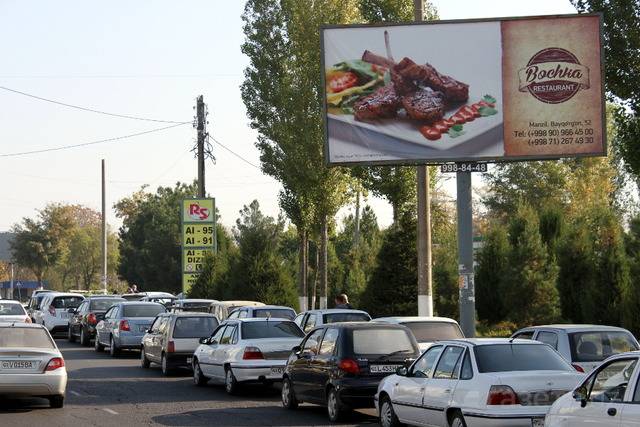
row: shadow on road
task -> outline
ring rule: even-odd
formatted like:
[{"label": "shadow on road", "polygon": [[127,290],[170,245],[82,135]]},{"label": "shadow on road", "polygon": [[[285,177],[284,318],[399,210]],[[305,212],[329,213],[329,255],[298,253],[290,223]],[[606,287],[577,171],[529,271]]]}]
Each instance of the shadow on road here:
[{"label": "shadow on road", "polygon": [[[21,413],[27,413],[33,411],[33,410],[50,409],[49,402],[48,400],[41,398],[33,398],[29,397],[21,398],[11,398],[3,397],[0,401],[0,414]],[[1,421],[0,425],[2,425]]]}]

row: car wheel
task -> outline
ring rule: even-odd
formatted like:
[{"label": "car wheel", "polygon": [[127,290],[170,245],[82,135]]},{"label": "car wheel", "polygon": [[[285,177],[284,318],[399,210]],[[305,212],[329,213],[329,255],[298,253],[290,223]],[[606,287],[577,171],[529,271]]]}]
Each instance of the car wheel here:
[{"label": "car wheel", "polygon": [[200,366],[197,360],[195,360],[193,364],[193,376],[194,384],[198,386],[204,386],[208,383],[208,379],[202,372]]},{"label": "car wheel", "polygon": [[298,406],[298,402],[296,398],[293,390],[293,386],[289,378],[285,378],[283,381],[281,395],[283,407],[287,409],[296,409]]},{"label": "car wheel", "polygon": [[64,405],[64,396],[62,395],[54,395],[56,396],[51,396],[48,398],[50,405],[51,408],[62,408]]},{"label": "car wheel", "polygon": [[339,421],[344,417],[347,410],[341,404],[339,399],[338,394],[334,388],[330,388],[327,398],[327,411],[330,421],[334,423]]},{"label": "car wheel", "polygon": [[75,337],[73,336],[71,327],[69,324],[68,331],[68,342],[73,343],[75,342]]},{"label": "car wheel", "polygon": [[89,338],[87,336],[83,327],[81,327],[80,334],[80,344],[85,347],[89,346],[90,342]]},{"label": "car wheel", "polygon": [[239,386],[237,381],[230,367],[226,369],[225,376],[225,389],[228,394],[232,395],[237,394]]},{"label": "car wheel", "polygon": [[112,357],[116,357],[119,353],[119,350],[115,344],[113,337],[113,335],[110,339],[110,347],[109,352]]},{"label": "car wheel", "polygon": [[460,412],[456,412],[452,418],[450,426],[453,427],[466,427],[466,423],[463,416]]},{"label": "car wheel", "polygon": [[146,356],[146,354],[144,346],[141,349],[141,358],[140,356],[141,363],[141,367],[146,369],[150,367],[150,362],[149,360]]},{"label": "car wheel", "polygon": [[164,353],[161,356],[161,369],[163,376],[167,376],[171,375],[172,371],[172,369],[170,368],[168,359]]},{"label": "car wheel", "polygon": [[104,350],[104,346],[99,342],[97,332],[96,334],[95,342],[94,344],[94,348],[96,352],[101,352]]},{"label": "car wheel", "polygon": [[380,423],[382,427],[399,427],[403,425],[399,421],[396,415],[389,397],[384,396],[380,403]]}]

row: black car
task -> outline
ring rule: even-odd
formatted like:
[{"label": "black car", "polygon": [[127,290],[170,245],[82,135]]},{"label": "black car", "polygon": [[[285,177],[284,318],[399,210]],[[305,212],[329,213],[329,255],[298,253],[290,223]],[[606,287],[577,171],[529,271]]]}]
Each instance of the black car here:
[{"label": "black car", "polygon": [[283,406],[288,409],[295,409],[302,401],[327,406],[328,417],[332,422],[336,422],[351,409],[374,407],[373,399],[382,378],[395,372],[398,367],[405,365],[419,356],[420,352],[417,342],[409,329],[402,325],[365,322],[328,324],[314,329],[309,332],[300,346],[294,348],[283,374],[282,397]]},{"label": "black car", "polygon": [[69,320],[68,337],[68,342],[74,342],[78,337],[82,346],[90,346],[90,340],[95,337],[95,327],[104,317],[105,312],[113,305],[125,301],[123,298],[112,296],[92,296],[85,299],[76,310],[71,311],[71,316]]}]

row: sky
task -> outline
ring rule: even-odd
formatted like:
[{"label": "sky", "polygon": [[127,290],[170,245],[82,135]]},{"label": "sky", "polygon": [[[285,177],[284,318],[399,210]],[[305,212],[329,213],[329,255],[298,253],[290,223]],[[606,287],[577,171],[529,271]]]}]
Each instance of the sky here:
[{"label": "sky", "polygon": [[[215,163],[207,162],[206,189],[216,200],[223,224],[232,227],[242,206],[257,198],[264,213],[275,216],[279,213],[277,197],[281,185],[260,171],[258,150],[253,146],[258,135],[249,127],[239,90],[248,61],[239,49],[243,41],[241,14],[245,5],[242,0],[132,1],[87,2],[80,0],[27,2],[19,0],[0,0],[0,56],[3,60],[0,69],[0,86],[61,102],[118,114],[178,122],[192,121],[196,96],[203,95],[209,110],[209,132],[215,139],[235,152],[240,158],[214,145]],[[190,151],[195,142],[195,130],[188,124],[131,138],[67,150],[8,157],[2,155],[102,140],[172,126],[166,123],[125,119],[67,108],[0,89],[0,231],[7,230],[24,217],[32,217],[49,202],[77,203],[99,210],[101,205],[101,158],[106,161],[108,221],[116,229],[121,223],[110,206],[148,183],[152,191],[159,186],[171,186],[177,181],[190,182],[197,176],[196,161]],[[441,19],[454,19],[575,13],[568,0],[433,0]],[[377,213],[380,224],[386,226],[391,223],[391,207],[383,200],[371,197],[368,201]],[[455,195],[454,180],[449,180],[445,189]],[[338,215],[348,214],[347,206]]]}]

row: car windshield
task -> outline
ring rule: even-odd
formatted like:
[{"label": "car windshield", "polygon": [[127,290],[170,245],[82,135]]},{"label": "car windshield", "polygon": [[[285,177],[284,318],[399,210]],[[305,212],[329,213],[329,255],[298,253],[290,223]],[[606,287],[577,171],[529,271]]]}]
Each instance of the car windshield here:
[{"label": "car windshield", "polygon": [[51,304],[55,309],[60,309],[77,308],[84,300],[84,298],[79,296],[62,296],[60,297],[55,297]]},{"label": "car windshield", "polygon": [[27,315],[22,305],[14,303],[4,302],[0,301],[0,316],[12,316]]},{"label": "car windshield", "polygon": [[286,338],[296,337],[301,338],[305,336],[301,329],[293,322],[289,321],[261,321],[257,322],[242,322],[242,339]]},{"label": "car windshield", "polygon": [[287,309],[255,309],[254,312],[254,317],[259,318],[282,318],[292,320],[294,319],[296,314],[293,310]]},{"label": "car windshield", "polygon": [[432,342],[440,340],[446,340],[462,338],[464,337],[458,325],[454,323],[444,322],[407,322],[402,324],[410,329],[418,342]]},{"label": "car windshield", "polygon": [[344,312],[346,313],[330,313],[324,314],[323,318],[325,324],[331,323],[346,322],[350,322],[367,321],[371,320],[369,315],[365,313],[360,313],[356,312],[352,313]]},{"label": "car windshield", "polygon": [[122,317],[128,318],[145,317],[154,317],[161,313],[166,311],[164,307],[160,305],[155,304],[141,305],[125,305]]},{"label": "car windshield", "polygon": [[54,344],[45,330],[40,328],[22,328],[0,327],[0,348],[20,348],[25,347],[51,349],[55,348]]},{"label": "car windshield", "polygon": [[211,336],[218,323],[214,317],[195,316],[193,317],[177,317],[175,325],[173,335],[174,338],[198,338]]},{"label": "car windshield", "polygon": [[90,308],[91,311],[105,311],[113,305],[119,302],[122,302],[123,300],[119,298],[111,299],[103,298],[92,300],[91,299]]},{"label": "car windshield", "polygon": [[638,346],[630,333],[626,331],[591,331],[587,332],[578,332],[569,334],[569,338],[573,362],[599,362],[614,354],[622,353],[630,351],[638,350]]},{"label": "car windshield", "polygon": [[474,348],[476,361],[480,373],[517,371],[534,371],[541,370],[564,371],[572,371],[574,370],[557,352],[547,345],[539,344],[514,344],[506,343],[504,344],[481,345]]},{"label": "car windshield", "polygon": [[353,350],[356,355],[383,355],[393,353],[412,353],[416,351],[414,347],[411,339],[407,331],[403,329],[379,328],[367,328],[365,329],[355,329],[352,331],[353,345]]}]

